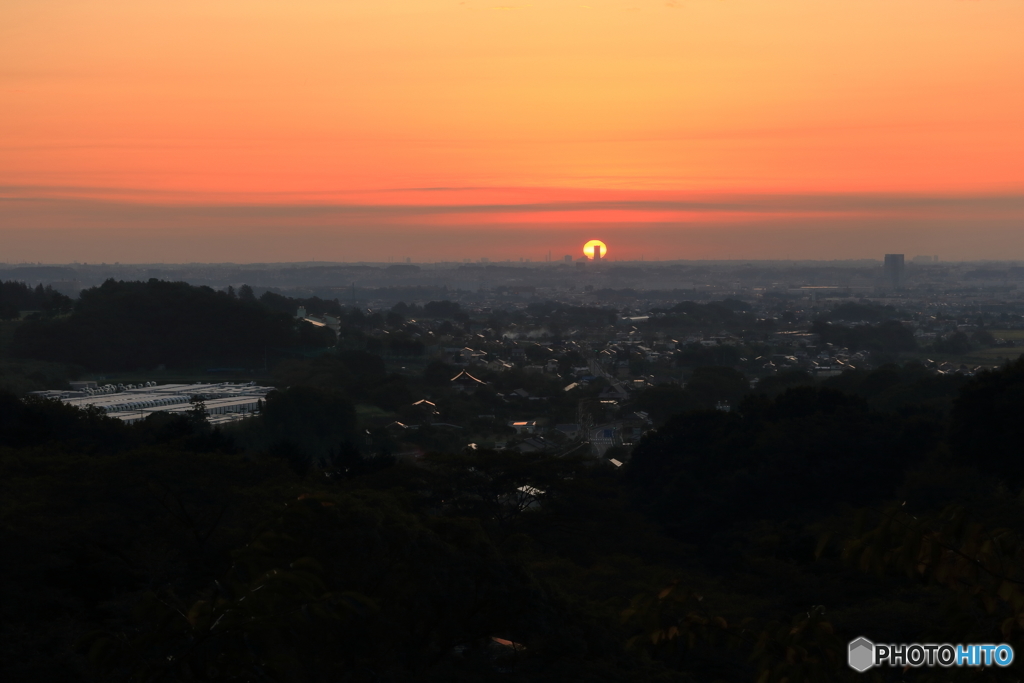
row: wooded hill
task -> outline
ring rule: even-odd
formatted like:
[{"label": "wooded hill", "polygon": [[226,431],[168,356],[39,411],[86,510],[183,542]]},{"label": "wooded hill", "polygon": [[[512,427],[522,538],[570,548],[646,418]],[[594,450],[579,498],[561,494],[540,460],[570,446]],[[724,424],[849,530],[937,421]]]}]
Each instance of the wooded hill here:
[{"label": "wooded hill", "polygon": [[[1017,670],[935,669],[879,670],[857,675],[845,665],[846,644],[862,634],[878,642],[1010,643],[1024,653],[1024,477],[1020,447],[1024,439],[1024,358],[1000,370],[960,381],[951,400],[925,405],[898,399],[926,389],[924,378],[894,370],[847,378],[845,387],[795,386],[747,396],[733,412],[697,410],[674,416],[642,440],[623,469],[586,459],[467,449],[399,459],[368,437],[344,392],[325,379],[269,395],[263,415],[226,430],[211,430],[198,409],[188,416],[155,415],[133,426],[61,404],[0,395],[0,447],[2,664],[8,681],[723,681],[776,683],[810,681],[1016,681]],[[342,361],[334,375],[343,383],[355,371]]]},{"label": "wooded hill", "polygon": [[11,349],[12,356],[74,364],[99,371],[150,370],[157,367],[180,368],[227,365],[238,367],[262,367],[267,353],[315,350],[334,344],[334,332],[295,320],[295,306],[288,312],[282,310],[277,296],[265,304],[253,297],[250,289],[239,296],[205,287],[152,279],[147,282],[124,282],[109,280],[99,287],[84,290],[67,317],[28,320],[16,330]]}]

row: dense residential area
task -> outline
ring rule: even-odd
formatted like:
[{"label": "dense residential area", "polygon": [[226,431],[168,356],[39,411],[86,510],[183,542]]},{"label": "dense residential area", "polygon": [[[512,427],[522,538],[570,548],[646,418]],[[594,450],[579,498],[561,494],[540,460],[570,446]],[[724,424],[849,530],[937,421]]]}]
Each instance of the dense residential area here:
[{"label": "dense residential area", "polygon": [[847,644],[862,635],[882,643],[1008,643],[1024,654],[1024,267],[1004,264],[948,264],[900,259],[898,268],[876,264],[512,263],[313,265],[306,267],[8,266],[0,284],[0,483],[3,487],[3,660],[13,680],[530,681],[1016,681],[1012,669],[876,669],[861,675],[847,666]]}]

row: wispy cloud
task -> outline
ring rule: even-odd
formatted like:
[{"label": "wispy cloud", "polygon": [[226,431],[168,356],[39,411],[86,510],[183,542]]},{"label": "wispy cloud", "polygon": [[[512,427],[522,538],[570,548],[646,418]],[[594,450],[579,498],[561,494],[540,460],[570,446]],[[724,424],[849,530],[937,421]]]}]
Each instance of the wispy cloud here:
[{"label": "wispy cloud", "polygon": [[[943,259],[1024,259],[1024,194],[978,195],[793,195],[712,197],[664,200],[634,199],[525,202],[435,203],[241,203],[185,202],[149,197],[146,201],[20,195],[0,187],[0,261],[89,262],[223,261],[250,262],[301,260],[381,260],[412,255],[423,259],[540,257],[548,252],[575,254],[586,239],[604,239],[614,259],[650,258],[878,258],[882,253],[941,254]],[[421,193],[446,197],[451,190],[434,187]]]},{"label": "wispy cloud", "polygon": [[[230,214],[259,216],[353,214],[399,215],[572,213],[577,212],[742,212],[756,214],[836,213],[841,214],[872,212],[893,213],[928,211],[950,211],[960,213],[1024,212],[1024,192],[963,194],[891,193],[867,193],[697,194],[645,192],[527,188],[443,187],[392,188],[356,192],[362,201],[344,201],[344,192],[301,193],[301,199],[294,193],[261,193],[259,201],[246,201],[235,196],[216,196],[126,188],[0,185],[0,201],[38,202],[46,204],[101,208],[121,206],[147,212]],[[551,201],[474,201],[473,194],[492,194],[499,192],[542,195],[546,192],[584,195],[589,198]],[[387,200],[390,194],[406,195],[405,201]],[[421,194],[432,201],[415,202]],[[443,201],[446,193],[459,201]],[[365,201],[378,194],[381,201]]]}]

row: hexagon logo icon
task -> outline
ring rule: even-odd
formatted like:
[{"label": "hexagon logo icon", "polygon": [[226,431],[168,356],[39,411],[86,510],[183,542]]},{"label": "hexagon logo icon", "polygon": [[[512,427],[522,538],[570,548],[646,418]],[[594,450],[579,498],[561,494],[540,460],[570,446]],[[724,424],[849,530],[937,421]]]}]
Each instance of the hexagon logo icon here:
[{"label": "hexagon logo icon", "polygon": [[849,643],[848,656],[848,662],[850,667],[859,672],[863,672],[874,666],[874,644],[862,636]]}]

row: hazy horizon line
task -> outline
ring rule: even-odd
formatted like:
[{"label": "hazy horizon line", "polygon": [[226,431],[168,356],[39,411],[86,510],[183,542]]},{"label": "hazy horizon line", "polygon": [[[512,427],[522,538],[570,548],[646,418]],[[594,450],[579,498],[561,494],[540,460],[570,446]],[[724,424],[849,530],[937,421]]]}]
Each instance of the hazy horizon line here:
[{"label": "hazy horizon line", "polygon": [[946,261],[1001,260],[1007,256],[1024,259],[1024,191],[979,193],[922,192],[775,193],[715,193],[542,188],[506,190],[411,190],[391,201],[331,202],[175,202],[105,198],[31,196],[0,184],[0,233],[5,243],[0,257],[14,263],[129,262],[223,263],[312,262],[307,256],[338,263],[382,263],[410,256],[423,263],[481,258],[541,261],[546,253],[582,255],[582,243],[598,237],[608,244],[610,261],[639,261],[657,255],[666,260],[871,260],[885,253],[940,255]]},{"label": "hazy horizon line", "polygon": [[[467,260],[463,259],[407,261],[403,260],[387,261],[362,260],[358,261],[254,261],[250,262],[234,261],[186,261],[180,262],[120,261],[111,263],[103,262],[0,262],[0,267],[62,267],[85,266],[89,267],[130,266],[172,267],[177,266],[237,266],[260,267],[299,266],[334,267],[369,266],[440,265],[463,266],[467,265],[484,266],[495,266],[508,264],[522,266],[575,264],[583,260],[574,258],[570,263],[553,256],[550,261],[541,260],[485,259]],[[823,258],[765,258],[761,259],[739,258],[671,259],[602,259],[599,264],[695,264],[782,263],[786,264],[809,263],[838,264],[884,263],[884,256],[880,258],[827,259]],[[1024,263],[1024,259],[993,259],[989,258],[950,260],[941,260],[932,262],[914,263],[913,258],[919,256],[931,256],[926,254],[904,255],[907,259],[906,265],[1015,264]],[[589,258],[586,263],[594,263]]]}]

